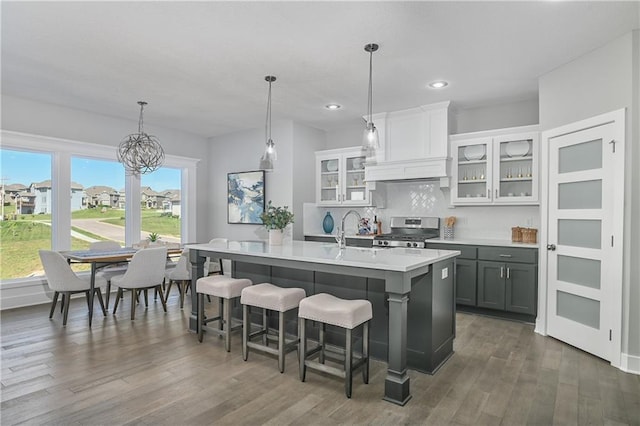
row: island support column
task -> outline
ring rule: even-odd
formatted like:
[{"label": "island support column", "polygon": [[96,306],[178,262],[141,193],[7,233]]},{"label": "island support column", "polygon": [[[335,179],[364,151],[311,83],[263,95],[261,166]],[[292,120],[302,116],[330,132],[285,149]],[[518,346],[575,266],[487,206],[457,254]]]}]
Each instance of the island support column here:
[{"label": "island support column", "polygon": [[403,406],[411,399],[410,388],[410,380],[407,370],[407,307],[411,285],[411,277],[395,272],[388,272],[385,281],[385,290],[388,294],[389,310],[388,362],[387,374],[385,384],[384,400]]},{"label": "island support column", "polygon": [[189,249],[189,259],[191,263],[191,296],[192,302],[191,315],[189,321],[189,331],[193,332],[197,332],[197,295],[196,288],[197,279],[204,275],[204,263],[206,258],[200,254],[200,250]]}]

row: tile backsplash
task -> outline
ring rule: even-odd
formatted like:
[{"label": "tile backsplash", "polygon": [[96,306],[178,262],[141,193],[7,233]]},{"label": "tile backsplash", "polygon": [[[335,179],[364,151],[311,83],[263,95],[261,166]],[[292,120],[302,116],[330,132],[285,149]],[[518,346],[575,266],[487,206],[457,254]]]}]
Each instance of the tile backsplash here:
[{"label": "tile backsplash", "polygon": [[[441,218],[441,229],[444,216],[456,216],[455,232],[456,238],[497,239],[511,240],[511,227],[518,226],[540,228],[540,206],[495,206],[449,207],[449,188],[440,189],[439,181],[404,181],[383,183],[386,187],[386,197],[385,208],[369,207],[325,207],[310,203],[304,204],[304,234],[323,234],[322,223],[327,211],[331,212],[335,222],[334,235],[344,213],[351,209],[358,211],[364,217],[378,217],[382,222],[383,232],[389,232],[389,218],[395,216],[436,216]],[[353,234],[357,232],[357,219],[352,215],[347,218],[345,227],[348,233]]]}]

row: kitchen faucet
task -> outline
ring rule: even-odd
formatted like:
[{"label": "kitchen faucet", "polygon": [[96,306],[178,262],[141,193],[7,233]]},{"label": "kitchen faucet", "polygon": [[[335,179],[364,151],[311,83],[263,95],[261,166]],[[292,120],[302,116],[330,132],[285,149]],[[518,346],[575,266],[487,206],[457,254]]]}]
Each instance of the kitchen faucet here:
[{"label": "kitchen faucet", "polygon": [[345,221],[347,217],[351,214],[355,214],[358,219],[358,225],[362,217],[357,211],[353,210],[348,210],[343,216],[341,220],[341,226],[338,230],[338,235],[336,236],[336,240],[338,243],[340,250],[346,247],[345,225]]}]

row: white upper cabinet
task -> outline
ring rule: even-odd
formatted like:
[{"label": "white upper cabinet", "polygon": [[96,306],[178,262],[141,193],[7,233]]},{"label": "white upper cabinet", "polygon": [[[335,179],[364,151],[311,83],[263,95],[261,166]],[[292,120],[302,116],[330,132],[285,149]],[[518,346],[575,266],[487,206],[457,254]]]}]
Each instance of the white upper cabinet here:
[{"label": "white upper cabinet", "polygon": [[367,158],[366,177],[367,182],[378,181],[443,177],[447,176],[447,162],[449,158],[448,145],[448,101],[405,110],[378,114],[373,116],[373,120],[379,132],[381,148],[376,154],[375,159]]},{"label": "white upper cabinet", "polygon": [[539,133],[536,126],[523,127],[451,136],[451,148],[453,159],[451,193],[451,204],[456,205],[499,204],[514,205],[539,204],[539,155]]},{"label": "white upper cabinet", "polygon": [[361,147],[320,151],[316,152],[316,201],[317,205],[334,206],[371,206],[370,189],[365,180],[365,163],[366,157],[362,154]]}]

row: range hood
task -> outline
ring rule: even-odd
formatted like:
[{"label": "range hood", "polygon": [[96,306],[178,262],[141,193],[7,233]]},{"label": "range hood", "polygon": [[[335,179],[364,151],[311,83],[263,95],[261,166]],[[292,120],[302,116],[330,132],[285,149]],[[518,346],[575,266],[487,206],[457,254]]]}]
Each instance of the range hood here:
[{"label": "range hood", "polygon": [[441,102],[436,104],[426,105],[411,109],[374,115],[373,119],[381,135],[381,149],[376,152],[375,158],[368,158],[365,168],[365,178],[366,182],[409,180],[437,180],[443,178],[448,181],[450,159],[448,145],[448,112],[449,102]]},{"label": "range hood", "polygon": [[385,162],[373,165],[366,165],[365,170],[365,178],[366,182],[385,181],[412,180],[440,180],[441,186],[448,186],[448,180],[450,159],[447,157],[438,157],[434,158]]}]

